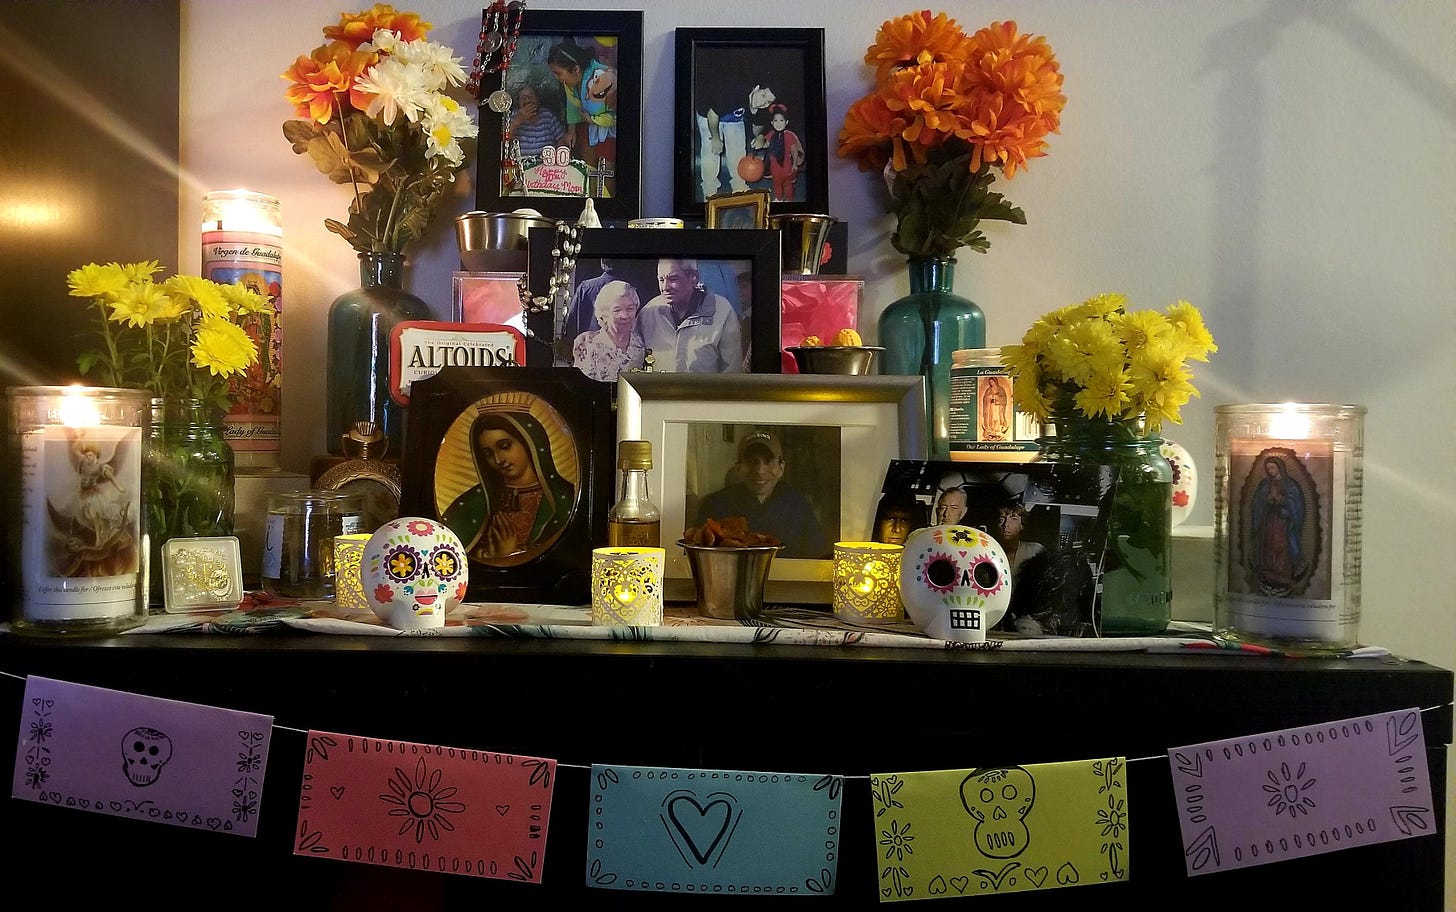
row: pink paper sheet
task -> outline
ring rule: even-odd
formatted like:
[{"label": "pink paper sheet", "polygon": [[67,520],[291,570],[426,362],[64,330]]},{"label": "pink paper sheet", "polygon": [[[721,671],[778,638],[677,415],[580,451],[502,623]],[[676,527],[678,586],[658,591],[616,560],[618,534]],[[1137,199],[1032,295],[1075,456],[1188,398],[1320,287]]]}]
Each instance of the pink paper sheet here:
[{"label": "pink paper sheet", "polygon": [[448,873],[540,883],[557,765],[554,760],[315,731],[309,731],[294,854]]},{"label": "pink paper sheet", "polygon": [[1419,709],[1405,710],[1171,749],[1169,754],[1189,876],[1251,866],[1348,848],[1430,834],[1437,831]]}]

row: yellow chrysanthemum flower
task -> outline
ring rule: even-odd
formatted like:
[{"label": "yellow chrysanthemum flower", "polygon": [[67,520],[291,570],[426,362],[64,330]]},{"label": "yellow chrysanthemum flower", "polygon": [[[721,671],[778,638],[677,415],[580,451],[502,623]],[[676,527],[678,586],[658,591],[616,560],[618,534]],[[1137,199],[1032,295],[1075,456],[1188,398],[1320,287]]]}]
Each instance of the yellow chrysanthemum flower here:
[{"label": "yellow chrysanthemum flower", "polygon": [[1134,394],[1148,418],[1150,426],[1156,427],[1165,421],[1181,423],[1180,408],[1199,393],[1191,383],[1191,374],[1186,366],[1184,356],[1173,343],[1163,342],[1150,347],[1132,361],[1128,372]]},{"label": "yellow chrysanthemum flower", "polygon": [[155,274],[161,270],[161,266],[158,260],[151,260],[134,263],[124,264],[120,268],[129,282],[149,282]]},{"label": "yellow chrysanthemum flower", "polygon": [[71,271],[67,276],[69,295],[87,298],[102,298],[118,294],[128,285],[128,280],[121,266],[115,263],[100,265],[91,263]]},{"label": "yellow chrysanthemum flower", "polygon": [[1187,301],[1181,300],[1167,308],[1167,318],[1183,335],[1183,352],[1187,358],[1207,362],[1209,354],[1218,350],[1211,333],[1205,325],[1199,309]]},{"label": "yellow chrysanthemum flower", "polygon": [[1113,370],[1098,370],[1090,372],[1082,389],[1075,394],[1074,401],[1078,408],[1089,417],[1103,416],[1109,418],[1126,417],[1124,411],[1131,401],[1128,372],[1120,366]]},{"label": "yellow chrysanthemum flower", "polygon": [[239,282],[226,285],[219,285],[219,290],[233,312],[244,314],[250,314],[267,312],[271,311],[271,304],[267,296],[259,293]]},{"label": "yellow chrysanthemum flower", "polygon": [[229,377],[245,369],[253,363],[257,356],[257,345],[240,327],[224,319],[216,318],[204,318],[199,328],[191,351],[193,365],[206,369],[214,376]]},{"label": "yellow chrysanthemum flower", "polygon": [[1108,314],[1108,319],[1116,336],[1121,340],[1130,359],[1134,358],[1151,345],[1169,340],[1173,333],[1173,326],[1163,314],[1150,310],[1126,312],[1119,311]]},{"label": "yellow chrysanthemum flower", "polygon": [[1083,385],[1094,371],[1106,372],[1116,365],[1121,367],[1124,355],[1122,346],[1107,321],[1085,319],[1064,326],[1058,335],[1049,342],[1046,348],[1049,365],[1048,374]]},{"label": "yellow chrysanthemum flower", "polygon": [[176,275],[163,282],[163,289],[183,308],[194,306],[205,317],[226,317],[230,311],[228,303],[217,284],[201,277],[186,275]]},{"label": "yellow chrysanthemum flower", "polygon": [[170,319],[176,316],[176,307],[162,288],[148,281],[131,283],[109,299],[111,310],[109,320],[133,327],[143,327],[158,321]]}]

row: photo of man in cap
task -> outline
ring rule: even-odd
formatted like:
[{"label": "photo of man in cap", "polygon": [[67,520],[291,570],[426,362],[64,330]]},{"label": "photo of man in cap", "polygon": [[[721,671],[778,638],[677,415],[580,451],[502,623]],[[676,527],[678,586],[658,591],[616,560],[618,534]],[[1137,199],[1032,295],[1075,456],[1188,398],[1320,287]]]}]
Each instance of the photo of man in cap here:
[{"label": "photo of man in cap", "polygon": [[782,445],[777,437],[767,432],[757,431],[743,437],[739,443],[734,469],[736,480],[704,497],[698,506],[694,524],[700,524],[711,518],[720,520],[732,516],[745,516],[749,530],[777,537],[785,547],[778,557],[801,559],[828,559],[832,557],[832,545],[821,527],[810,502],[802,493],[783,483],[787,467]]}]

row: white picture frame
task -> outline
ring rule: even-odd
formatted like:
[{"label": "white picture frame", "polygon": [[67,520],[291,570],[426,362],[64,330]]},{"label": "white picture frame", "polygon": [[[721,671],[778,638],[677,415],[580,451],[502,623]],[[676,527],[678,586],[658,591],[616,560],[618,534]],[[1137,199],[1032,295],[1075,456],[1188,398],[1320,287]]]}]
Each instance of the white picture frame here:
[{"label": "white picture frame", "polygon": [[[868,541],[886,470],[892,459],[924,459],[927,452],[923,377],[898,375],[750,374],[699,375],[688,373],[625,372],[618,377],[617,440],[642,439],[652,444],[653,467],[648,474],[649,488],[661,511],[662,543],[667,553],[664,571],[665,596],[669,601],[690,601],[695,598],[690,568],[678,541],[692,520],[686,513],[686,473],[689,433],[692,425],[742,425],[840,429],[840,500],[838,540]],[[766,602],[829,604],[833,560],[774,559],[764,597]]]}]

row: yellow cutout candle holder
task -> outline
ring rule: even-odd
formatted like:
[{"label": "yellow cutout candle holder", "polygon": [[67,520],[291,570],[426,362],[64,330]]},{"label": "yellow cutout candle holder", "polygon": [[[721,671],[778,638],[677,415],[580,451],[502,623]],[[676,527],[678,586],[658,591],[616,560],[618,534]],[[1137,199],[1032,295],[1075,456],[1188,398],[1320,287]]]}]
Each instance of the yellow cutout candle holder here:
[{"label": "yellow cutout candle holder", "polygon": [[366,546],[372,535],[365,533],[338,534],[334,538],[335,593],[336,606],[352,611],[371,612],[372,608],[366,598],[362,578],[362,560]]},{"label": "yellow cutout candle holder", "polygon": [[592,556],[592,620],[594,625],[613,626],[627,625],[642,626],[658,626],[663,622],[663,581],[665,550],[659,547],[608,547],[594,549]]},{"label": "yellow cutout candle holder", "polygon": [[899,592],[899,566],[903,550],[901,545],[873,542],[837,542],[833,549],[833,570],[832,603],[835,615],[844,620],[856,622],[894,622],[904,617]]}]

